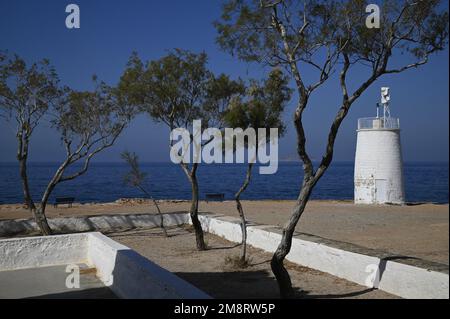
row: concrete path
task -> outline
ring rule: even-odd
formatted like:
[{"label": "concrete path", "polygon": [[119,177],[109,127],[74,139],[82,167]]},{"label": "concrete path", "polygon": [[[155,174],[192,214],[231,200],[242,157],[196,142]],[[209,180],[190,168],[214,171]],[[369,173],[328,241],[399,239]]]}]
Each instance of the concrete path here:
[{"label": "concrete path", "polygon": [[0,271],[0,299],[44,298],[49,299],[107,299],[116,298],[114,294],[95,276],[95,270],[87,269],[86,265],[80,265],[80,288],[76,288],[70,289],[66,287],[66,279],[69,273],[66,273],[66,265],[48,267],[7,271]]}]

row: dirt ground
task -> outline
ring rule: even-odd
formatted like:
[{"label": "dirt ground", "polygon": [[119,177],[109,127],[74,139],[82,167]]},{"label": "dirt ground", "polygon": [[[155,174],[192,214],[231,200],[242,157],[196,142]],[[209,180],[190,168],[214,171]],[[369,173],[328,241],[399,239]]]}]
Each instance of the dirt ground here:
[{"label": "dirt ground", "polygon": [[[299,223],[297,230],[322,237],[351,243],[370,248],[383,250],[397,254],[406,255],[449,265],[449,204],[443,205],[427,204],[399,206],[383,205],[376,206],[356,205],[350,202],[340,201],[310,201]],[[137,200],[120,200],[114,203],[92,204],[74,204],[73,208],[62,207],[54,208],[50,206],[47,211],[49,217],[64,217],[80,215],[92,215],[146,213],[154,214],[157,209],[149,202]],[[294,202],[290,201],[243,201],[243,206],[249,220],[265,224],[282,226],[289,218]],[[200,202],[200,212],[207,212],[237,216],[235,203],[231,201],[223,202]],[[0,219],[30,218],[30,213],[20,205],[0,205]],[[183,212],[189,209],[189,201],[160,201],[160,205],[163,212]]]},{"label": "dirt ground", "polygon": [[[248,254],[250,258],[250,266],[244,269],[236,268],[232,263],[227,262],[227,258],[237,256],[240,250],[240,246],[213,235],[206,234],[206,239],[209,249],[202,252],[197,251],[195,247],[195,237],[190,227],[177,227],[168,229],[169,239],[164,236],[159,228],[107,234],[113,239],[131,248],[166,269],[174,273],[215,298],[278,298],[278,287],[270,268],[270,261],[271,255],[261,250],[249,247]],[[347,298],[370,299],[388,299],[397,297],[379,290],[373,290],[321,272],[289,263],[286,264],[299,298]]]}]

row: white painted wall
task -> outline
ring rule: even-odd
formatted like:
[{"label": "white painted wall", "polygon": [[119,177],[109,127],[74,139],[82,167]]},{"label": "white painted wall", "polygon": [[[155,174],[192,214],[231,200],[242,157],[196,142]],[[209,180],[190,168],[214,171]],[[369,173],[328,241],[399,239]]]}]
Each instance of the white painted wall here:
[{"label": "white painted wall", "polygon": [[357,143],[355,161],[354,184],[355,182],[354,195],[355,204],[381,204],[385,203],[404,204],[405,200],[404,191],[403,170],[400,135],[400,130],[396,129],[363,129],[357,131]]},{"label": "white painted wall", "polygon": [[415,299],[429,299],[434,298],[449,299],[449,277],[448,273],[444,273],[407,265],[392,261],[388,261],[385,266],[385,268],[380,282],[378,288],[385,291],[400,295],[404,298]]},{"label": "white painted wall", "polygon": [[[404,298],[449,299],[449,277],[448,273],[439,272],[417,267],[394,261],[384,261],[379,257],[346,250],[326,245],[319,242],[315,242],[294,237],[291,250],[286,259],[297,264],[316,269],[370,288],[377,288]],[[199,217],[204,230],[234,242],[241,242],[241,230],[238,217],[222,216],[200,215]],[[281,239],[281,230],[273,226],[260,225],[247,227],[247,243],[254,247],[273,253],[276,249]]]},{"label": "white painted wall", "polygon": [[127,247],[116,242],[100,233],[91,233],[89,237],[88,254],[89,264],[93,266],[97,269],[99,278],[118,296],[122,298],[143,299],[207,299],[211,298],[207,294],[147,259]]},{"label": "white painted wall", "polygon": [[[160,216],[153,214],[119,214],[117,215],[87,216],[83,216],[60,218],[53,218],[49,219],[50,226],[54,232],[59,233],[90,232],[96,231],[107,232],[113,230],[119,230],[141,228],[159,227],[160,223]],[[0,220],[0,236],[6,237],[11,236],[39,233],[39,229],[34,219],[19,219],[15,220]],[[176,213],[172,214],[163,214],[164,225],[170,226],[182,225],[188,223],[189,215],[182,213]]]},{"label": "white painted wall", "polygon": [[0,271],[41,267],[57,265],[83,263],[87,262],[87,257],[86,253],[88,246],[87,234],[72,234],[70,235],[18,238],[0,240]]},{"label": "white painted wall", "polygon": [[198,299],[211,298],[207,294],[145,258],[129,248],[116,242],[100,233],[84,233],[78,234],[38,237],[20,238],[0,240],[0,271],[39,267],[85,263],[97,269],[97,275],[119,298],[143,298]]}]

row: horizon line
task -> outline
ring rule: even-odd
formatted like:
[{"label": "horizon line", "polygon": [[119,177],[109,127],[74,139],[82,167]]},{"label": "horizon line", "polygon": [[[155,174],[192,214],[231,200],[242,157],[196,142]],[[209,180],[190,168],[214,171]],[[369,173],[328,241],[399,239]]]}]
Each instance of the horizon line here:
[{"label": "horizon line", "polygon": [[[402,163],[435,163],[450,164],[449,160],[406,160]],[[91,164],[127,164],[123,161],[105,161],[99,160],[101,161],[92,161]],[[57,164],[62,163],[59,161],[28,161],[29,164]],[[140,163],[163,164],[170,164],[179,165],[168,161],[140,161]],[[246,165],[246,163],[213,163],[209,164],[203,163],[199,163],[205,165],[224,165],[235,164]],[[286,163],[302,163],[301,160],[280,160],[277,162]],[[354,163],[354,160],[335,160],[331,163]],[[0,165],[3,164],[17,164],[17,161],[0,161]],[[312,160],[313,163],[320,163],[320,160]],[[84,163],[84,161],[79,161],[80,164]],[[255,164],[261,164],[260,162]]]}]

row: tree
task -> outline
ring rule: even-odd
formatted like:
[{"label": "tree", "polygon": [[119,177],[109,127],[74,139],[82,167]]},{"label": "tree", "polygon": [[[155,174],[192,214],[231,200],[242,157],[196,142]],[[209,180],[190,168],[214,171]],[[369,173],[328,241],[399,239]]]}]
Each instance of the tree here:
[{"label": "tree", "polygon": [[138,157],[135,153],[131,153],[127,151],[123,151],[121,155],[122,159],[128,164],[130,168],[129,172],[125,173],[124,180],[125,184],[134,187],[138,189],[151,199],[157,210],[158,214],[160,217],[160,226],[166,238],[168,234],[164,226],[164,218],[157,202],[145,188],[143,185],[147,174],[140,170]]},{"label": "tree", "polygon": [[[365,91],[383,75],[399,73],[426,64],[432,54],[444,49],[447,44],[448,34],[448,13],[442,7],[442,2],[437,0],[397,1],[392,0],[384,1],[379,29],[367,29],[365,10],[368,3],[362,0],[332,1],[311,0],[307,1],[281,0],[229,0],[224,3],[221,19],[215,23],[218,34],[217,40],[221,48],[244,60],[275,66],[283,66],[295,84],[298,97],[298,101],[294,114],[294,124],[297,135],[297,152],[303,164],[304,175],[301,188],[290,218],[284,227],[281,241],[271,260],[271,266],[277,280],[282,297],[292,297],[294,293],[289,275],[283,264],[286,256],[290,250],[294,231],[316,184],[327,170],[332,161],[336,137],[342,122],[347,115],[351,107]],[[342,99],[335,117],[330,126],[325,150],[318,166],[314,167],[306,146],[306,136],[303,123],[303,116],[311,96],[328,80],[337,80],[342,90]],[[347,78],[351,70],[366,71],[366,78],[353,90],[349,87]],[[306,70],[311,69],[317,71],[317,79],[309,82]],[[402,60],[393,64],[392,57],[396,54],[403,55]],[[339,76],[332,76],[338,70]]]},{"label": "tree", "polygon": [[50,65],[48,60],[43,60],[28,67],[23,59],[16,55],[11,56],[7,53],[0,52],[0,116],[7,120],[16,124],[16,136],[18,144],[17,151],[17,158],[19,165],[19,171],[22,184],[25,205],[32,213],[38,225],[43,229],[47,223],[45,217],[40,214],[33,200],[29,185],[27,164],[29,155],[29,147],[31,138],[34,131],[50,108],[60,101],[62,93],[58,86],[59,80],[54,68]]},{"label": "tree", "polygon": [[[157,122],[163,123],[172,131],[176,128],[183,128],[188,129],[194,120],[202,120],[202,127],[221,127],[223,113],[232,97],[241,94],[243,90],[242,84],[237,81],[232,81],[225,75],[216,76],[206,68],[207,58],[205,53],[197,54],[177,49],[161,59],[144,64],[135,52],[131,57],[119,84],[120,91],[127,92],[125,99],[139,108]],[[191,206],[189,212],[195,232],[197,249],[206,250],[202,228],[198,216],[199,188],[197,177],[198,163],[188,163],[181,161],[180,166],[191,184],[192,194]],[[213,140],[202,141],[202,147]],[[191,143],[194,138],[191,133]]]},{"label": "tree", "polygon": [[[109,87],[103,83],[96,83],[96,89],[91,92],[76,92],[66,88],[59,88],[57,74],[47,60],[28,68],[23,60],[16,56],[11,59],[4,55],[0,55],[0,102],[3,116],[8,120],[14,119],[17,123],[18,153],[19,168],[23,185],[25,201],[43,235],[50,235],[52,231],[48,223],[45,212],[49,198],[56,186],[60,183],[72,180],[86,173],[92,158],[97,154],[113,145],[134,114],[134,110],[123,103],[120,90]],[[60,164],[45,188],[38,206],[34,203],[29,186],[26,163],[27,163],[30,139],[34,130],[43,119],[50,120],[52,127],[59,132],[66,154],[65,158]],[[65,175],[67,168],[79,162],[83,163],[81,169]]]},{"label": "tree", "polygon": [[[281,118],[286,104],[290,99],[291,95],[291,91],[288,87],[288,83],[287,79],[279,69],[274,69],[263,83],[253,81],[247,90],[246,95],[232,100],[229,107],[225,113],[224,120],[227,127],[234,128],[240,128],[244,130],[248,128],[256,130],[263,128],[266,130],[266,139],[262,141],[258,140],[259,135],[253,145],[249,145],[248,141],[244,145],[245,148],[254,147],[255,153],[261,143],[269,143],[269,132],[271,128],[277,128],[279,137],[284,135],[285,127]],[[247,247],[247,235],[246,220],[243,208],[240,199],[242,194],[247,188],[250,183],[254,164],[254,160],[249,158],[249,162],[243,183],[235,195],[236,207],[241,220],[242,242],[240,257],[240,264],[245,265],[247,261],[246,255]]]}]

